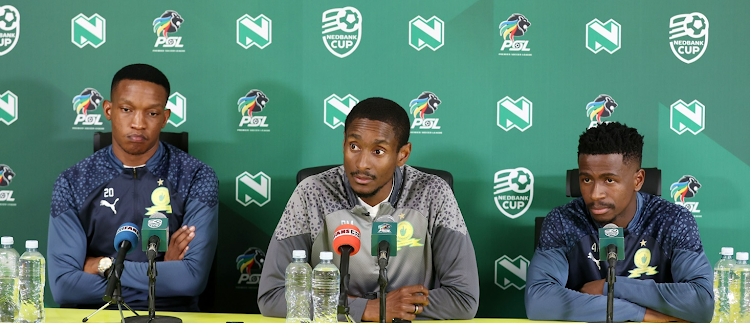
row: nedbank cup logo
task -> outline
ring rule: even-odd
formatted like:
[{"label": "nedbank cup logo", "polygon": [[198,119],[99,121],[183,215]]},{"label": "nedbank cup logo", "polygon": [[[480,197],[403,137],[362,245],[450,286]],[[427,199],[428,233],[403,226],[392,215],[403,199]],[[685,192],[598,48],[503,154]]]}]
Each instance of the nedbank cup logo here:
[{"label": "nedbank cup logo", "polygon": [[[501,48],[501,52],[507,49],[512,52],[527,52],[531,50],[527,47],[528,41],[524,40],[517,40],[514,38],[524,35],[527,31],[530,24],[529,20],[524,15],[516,13],[508,17],[507,21],[503,22],[499,25],[499,31],[504,40]],[[529,53],[524,55],[530,55]]]},{"label": "nedbank cup logo", "polygon": [[74,111],[76,111],[76,118],[73,125],[83,124],[84,125],[102,125],[102,122],[99,121],[101,116],[100,114],[93,114],[89,115],[89,111],[96,110],[103,100],[103,98],[97,90],[93,88],[85,88],[81,93],[73,98],[72,102]]},{"label": "nedbank cup logo", "polygon": [[0,6],[0,57],[11,51],[15,46],[20,36],[20,13],[16,8],[10,5]]},{"label": "nedbank cup logo", "polygon": [[155,19],[152,24],[154,33],[156,33],[157,37],[154,47],[159,47],[160,45],[165,48],[180,48],[184,46],[180,43],[182,37],[168,36],[169,33],[174,33],[178,31],[184,21],[184,20],[176,11],[170,10],[166,10],[160,17]]},{"label": "nedbank cup logo", "polygon": [[697,192],[701,187],[701,185],[695,177],[691,175],[684,175],[676,182],[670,186],[670,194],[674,199],[675,204],[684,206],[697,217],[700,217],[698,206],[699,202],[690,201],[685,203],[685,198],[691,198],[695,196]]},{"label": "nedbank cup logo", "polygon": [[426,91],[410,102],[410,113],[415,117],[410,129],[413,129],[419,126],[419,129],[441,129],[438,125],[439,119],[437,118],[425,118],[426,113],[427,115],[434,114],[441,102],[433,92]]},{"label": "nedbank cup logo", "polygon": [[522,166],[514,169],[507,169],[496,172],[494,176],[494,200],[497,207],[505,216],[514,219],[524,214],[529,208],[533,200],[534,182],[534,178],[532,172]]},{"label": "nedbank cup logo", "polygon": [[252,203],[262,207],[271,200],[271,177],[262,172],[258,172],[255,176],[247,172],[244,172],[236,177],[236,201],[244,206],[248,206]]},{"label": "nedbank cup logo", "polygon": [[682,61],[688,64],[696,61],[705,53],[708,43],[709,22],[704,14],[697,12],[686,14],[681,14],[671,17],[669,25],[670,30],[669,35],[670,46],[675,56]]},{"label": "nedbank cup logo", "polygon": [[18,98],[15,94],[10,91],[7,91],[0,96],[0,120],[7,125],[10,125],[18,119]]},{"label": "nedbank cup logo", "polygon": [[85,16],[83,13],[81,13],[71,20],[71,40],[73,44],[80,48],[82,48],[88,45],[97,48],[106,42],[106,20],[98,14],[95,14],[90,17]]},{"label": "nedbank cup logo", "polygon": [[168,120],[168,123],[174,125],[172,126],[178,127],[183,124],[186,120],[186,98],[178,92],[174,92],[173,94],[169,96],[166,107],[167,109],[171,110],[171,114]]},{"label": "nedbank cup logo", "polygon": [[586,106],[586,115],[590,118],[591,122],[589,128],[594,127],[602,123],[602,118],[610,117],[615,109],[618,105],[611,96],[605,94],[601,94],[593,102],[589,102]]},{"label": "nedbank cup logo", "polygon": [[687,131],[688,131],[695,135],[699,133],[705,129],[705,106],[697,100],[695,100],[688,104],[681,100],[679,100],[670,106],[670,128],[675,132],[680,135]]},{"label": "nedbank cup logo", "polygon": [[362,17],[360,13],[355,7],[349,7],[329,9],[322,14],[323,41],[328,50],[337,57],[343,58],[348,56],[355,51],[359,44],[361,39],[362,29]]},{"label": "nedbank cup logo", "polygon": [[244,97],[241,97],[238,101],[238,110],[242,116],[239,126],[254,127],[269,127],[265,124],[266,116],[253,116],[252,112],[260,112],[265,108],[265,104],[269,101],[268,97],[261,91],[257,89],[250,90]]}]

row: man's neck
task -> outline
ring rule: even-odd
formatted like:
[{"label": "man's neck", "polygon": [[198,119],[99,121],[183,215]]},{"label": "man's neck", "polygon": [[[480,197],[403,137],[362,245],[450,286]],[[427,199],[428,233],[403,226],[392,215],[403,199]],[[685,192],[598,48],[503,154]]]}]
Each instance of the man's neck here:
[{"label": "man's neck", "polygon": [[134,167],[138,166],[145,165],[150,158],[155,154],[159,147],[159,141],[150,149],[143,154],[139,155],[133,155],[126,152],[119,146],[116,144],[112,144],[112,149],[115,156],[124,166],[129,167]]}]

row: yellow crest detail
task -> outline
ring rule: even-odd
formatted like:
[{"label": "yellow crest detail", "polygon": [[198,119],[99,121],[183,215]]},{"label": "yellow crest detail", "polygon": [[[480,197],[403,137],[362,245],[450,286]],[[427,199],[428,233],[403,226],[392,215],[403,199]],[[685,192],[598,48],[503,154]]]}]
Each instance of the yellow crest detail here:
[{"label": "yellow crest detail", "polygon": [[151,215],[155,213],[160,211],[164,211],[168,213],[172,213],[172,209],[170,203],[170,197],[168,188],[164,187],[158,187],[151,193],[151,199],[154,206],[146,208],[148,212],[144,215]]},{"label": "yellow crest detail", "polygon": [[397,250],[399,250],[403,247],[417,247],[424,245],[420,243],[420,239],[412,238],[414,231],[413,225],[407,221],[402,221],[398,223],[397,238]]},{"label": "yellow crest detail", "polygon": [[637,268],[629,271],[630,273],[629,278],[636,278],[642,275],[653,275],[658,273],[657,269],[656,271],[657,266],[653,267],[649,266],[651,259],[651,253],[649,249],[645,248],[641,248],[637,250],[634,256],[634,263]]}]

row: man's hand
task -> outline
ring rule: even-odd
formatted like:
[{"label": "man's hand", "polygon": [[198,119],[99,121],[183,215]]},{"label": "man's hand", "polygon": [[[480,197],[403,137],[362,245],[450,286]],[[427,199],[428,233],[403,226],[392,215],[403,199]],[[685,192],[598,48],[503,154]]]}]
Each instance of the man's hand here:
[{"label": "man's hand", "polygon": [[581,287],[580,292],[583,293],[594,295],[604,295],[604,292],[603,292],[605,280],[601,279],[602,280],[597,280],[589,282],[585,284]]},{"label": "man's hand", "polygon": [[669,316],[665,314],[647,308],[646,311],[643,321],[644,322],[688,322],[681,319]]},{"label": "man's hand", "polygon": [[86,257],[83,269],[84,272],[92,274],[99,275],[99,271],[98,268],[100,260],[105,257]]},{"label": "man's hand", "polygon": [[[425,306],[429,305],[428,294],[429,292],[427,288],[421,285],[413,285],[409,286],[405,286],[387,293],[386,300],[387,309],[386,310],[386,322],[391,322],[393,318],[398,318],[406,320],[414,320],[417,314],[422,313]],[[379,299],[375,299],[368,301],[362,317],[362,321],[379,321]]]},{"label": "man's hand", "polygon": [[189,248],[188,245],[190,241],[192,241],[195,236],[195,227],[193,226],[189,227],[183,226],[173,233],[170,239],[168,250],[165,254],[164,262],[165,261],[182,260],[184,257],[186,252]]}]

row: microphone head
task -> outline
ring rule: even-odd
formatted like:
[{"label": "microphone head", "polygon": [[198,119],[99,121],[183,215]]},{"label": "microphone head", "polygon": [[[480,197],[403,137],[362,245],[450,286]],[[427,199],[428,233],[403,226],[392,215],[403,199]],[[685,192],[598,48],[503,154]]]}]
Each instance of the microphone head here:
[{"label": "microphone head", "polygon": [[355,226],[351,224],[343,224],[336,228],[334,233],[333,244],[333,248],[340,256],[341,254],[340,247],[347,245],[353,247],[353,252],[349,255],[353,256],[359,251],[361,242],[361,234],[359,229]]},{"label": "microphone head", "polygon": [[392,216],[388,214],[384,214],[376,218],[373,222],[397,222]]},{"label": "microphone head", "polygon": [[608,228],[618,228],[618,226],[617,225],[613,223],[608,223],[610,224],[606,224],[604,227],[605,229]]},{"label": "microphone head", "polygon": [[153,214],[148,218],[168,218],[164,214],[160,212],[157,212]]},{"label": "microphone head", "polygon": [[115,251],[119,251],[120,246],[123,241],[129,241],[132,247],[126,253],[131,253],[135,249],[134,246],[138,243],[140,236],[139,228],[136,224],[130,223],[124,223],[118,228],[114,239],[114,243]]}]

